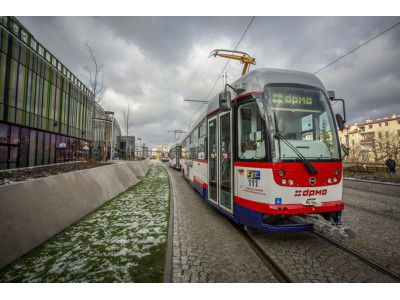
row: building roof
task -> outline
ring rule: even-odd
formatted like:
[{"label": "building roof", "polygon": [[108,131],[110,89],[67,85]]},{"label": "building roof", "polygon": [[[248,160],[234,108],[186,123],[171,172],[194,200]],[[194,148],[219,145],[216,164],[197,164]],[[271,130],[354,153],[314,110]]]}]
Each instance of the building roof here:
[{"label": "building roof", "polygon": [[400,115],[398,115],[394,114],[391,118],[387,117],[379,119],[373,120],[366,120],[366,122],[364,123],[356,123],[352,125],[346,125],[347,130],[348,129],[353,126],[363,126],[367,125],[374,124],[391,121],[396,120],[400,120]]}]

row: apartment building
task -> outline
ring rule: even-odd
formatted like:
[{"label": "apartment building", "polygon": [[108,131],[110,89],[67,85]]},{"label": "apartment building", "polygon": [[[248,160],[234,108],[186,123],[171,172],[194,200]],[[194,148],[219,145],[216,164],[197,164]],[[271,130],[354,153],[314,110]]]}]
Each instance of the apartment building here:
[{"label": "apartment building", "polygon": [[351,125],[347,125],[343,131],[339,131],[339,141],[350,148],[350,156],[346,159],[350,161],[356,160],[368,163],[380,163],[385,161],[390,154],[398,161],[400,160],[400,115],[395,114],[390,117],[387,117],[375,120],[367,120],[363,123]]}]

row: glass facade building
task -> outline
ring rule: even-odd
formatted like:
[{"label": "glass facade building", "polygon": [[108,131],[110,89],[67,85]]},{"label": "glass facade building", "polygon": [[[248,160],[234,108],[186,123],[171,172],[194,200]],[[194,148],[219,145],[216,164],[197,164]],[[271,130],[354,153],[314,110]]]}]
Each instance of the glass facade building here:
[{"label": "glass facade building", "polygon": [[121,135],[121,130],[119,125],[115,118],[106,113],[97,103],[96,105],[94,123],[94,136],[92,146],[93,159],[98,160],[107,160],[111,158],[111,147],[113,150],[113,158],[117,159],[120,157],[119,144],[119,138]]},{"label": "glass facade building", "polygon": [[135,136],[119,136],[117,142],[119,146],[120,144],[120,157],[124,159],[135,159]]},{"label": "glass facade building", "polygon": [[92,138],[93,110],[93,93],[81,82],[52,54],[36,40],[28,30],[13,17],[0,17],[0,169],[6,169],[41,165],[88,159],[89,155],[90,143]]}]

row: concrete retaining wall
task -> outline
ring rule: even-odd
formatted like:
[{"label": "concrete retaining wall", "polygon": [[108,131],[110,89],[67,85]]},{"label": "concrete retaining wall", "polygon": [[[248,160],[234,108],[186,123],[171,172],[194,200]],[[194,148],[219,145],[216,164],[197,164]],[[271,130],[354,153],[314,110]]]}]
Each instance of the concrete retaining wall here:
[{"label": "concrete retaining wall", "polygon": [[128,168],[138,177],[142,177],[146,175],[148,171],[151,161],[149,160],[145,160],[141,161],[127,161],[125,162]]},{"label": "concrete retaining wall", "polygon": [[371,181],[361,180],[349,178],[345,178],[343,182],[343,186],[355,189],[374,192],[384,194],[400,197],[400,184],[386,183]]},{"label": "concrete retaining wall", "polygon": [[145,176],[151,163],[148,159],[143,161],[120,161],[112,165],[54,176],[23,182],[0,186],[0,269],[7,265],[80,219],[120,193],[139,182],[137,177]]}]

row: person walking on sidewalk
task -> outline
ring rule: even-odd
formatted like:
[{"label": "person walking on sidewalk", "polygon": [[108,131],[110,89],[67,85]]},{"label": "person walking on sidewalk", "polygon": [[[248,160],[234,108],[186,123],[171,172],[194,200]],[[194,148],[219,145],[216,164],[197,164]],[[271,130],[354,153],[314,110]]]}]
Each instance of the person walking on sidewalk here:
[{"label": "person walking on sidewalk", "polygon": [[392,156],[389,156],[389,157],[386,161],[385,163],[388,169],[388,173],[393,174],[397,173],[396,172],[395,167],[396,169],[396,164],[395,160],[392,159]]}]

